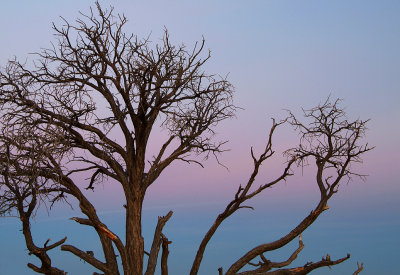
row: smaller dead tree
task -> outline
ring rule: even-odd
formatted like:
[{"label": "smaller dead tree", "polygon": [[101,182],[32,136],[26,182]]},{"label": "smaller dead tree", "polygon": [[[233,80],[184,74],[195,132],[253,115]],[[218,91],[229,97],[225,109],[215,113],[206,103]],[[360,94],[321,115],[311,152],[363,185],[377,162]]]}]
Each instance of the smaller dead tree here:
[{"label": "smaller dead tree", "polygon": [[34,136],[28,135],[29,129],[20,129],[19,134],[13,133],[6,133],[3,128],[3,134],[0,138],[0,215],[4,215],[16,213],[20,220],[22,225],[22,232],[24,236],[26,245],[30,255],[35,255],[41,262],[41,268],[29,262],[27,266],[36,272],[44,274],[55,275],[63,275],[67,273],[53,266],[50,258],[47,252],[61,245],[66,241],[66,237],[50,245],[50,238],[41,247],[34,243],[30,222],[40,204],[50,201],[52,206],[56,201],[64,199],[64,194],[70,193],[68,189],[52,184],[50,179],[56,180],[56,176],[49,171],[43,170],[39,168],[42,164],[43,158],[43,152],[51,153],[54,157],[59,153],[56,149],[46,146],[39,139]]},{"label": "smaller dead tree", "polygon": [[[294,229],[278,240],[260,245],[250,250],[228,268],[227,274],[306,274],[319,267],[336,265],[350,258],[350,254],[338,260],[331,260],[329,253],[320,261],[307,263],[301,267],[285,269],[280,268],[290,265],[304,246],[300,236],[323,212],[329,209],[328,202],[331,197],[339,191],[340,183],[350,180],[354,176],[364,179],[365,175],[354,172],[352,164],[362,162],[362,155],[374,148],[360,142],[365,135],[367,121],[359,120],[349,121],[343,108],[339,107],[340,99],[332,102],[329,98],[326,102],[312,109],[303,111],[306,122],[301,122],[293,113],[289,112],[289,116],[284,120],[277,123],[274,119],[264,151],[257,157],[251,149],[251,155],[253,162],[253,170],[247,183],[239,186],[234,198],[217,218],[201,242],[191,269],[191,275],[197,274],[206,246],[222,222],[240,208],[252,208],[244,204],[245,202],[269,188],[283,181],[292,174],[291,169],[292,165],[302,166],[314,162],[317,168],[316,179],[316,185],[320,192],[320,199],[316,206]],[[259,172],[261,165],[275,154],[272,147],[272,138],[276,128],[286,123],[294,127],[300,134],[299,145],[284,152],[287,159],[287,164],[280,176],[269,182],[254,188],[254,182]],[[296,238],[299,237],[299,247],[286,261],[278,263],[271,262],[263,254],[281,248]],[[240,272],[244,266],[257,267],[250,271]],[[261,257],[258,263],[251,262],[257,257]]]}]

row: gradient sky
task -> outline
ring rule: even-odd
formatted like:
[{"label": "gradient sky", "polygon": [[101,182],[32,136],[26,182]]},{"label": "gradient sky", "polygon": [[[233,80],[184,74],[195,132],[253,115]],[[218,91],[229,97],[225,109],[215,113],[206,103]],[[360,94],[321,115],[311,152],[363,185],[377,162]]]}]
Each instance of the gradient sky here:
[{"label": "gradient sky", "polygon": [[[226,147],[232,149],[221,157],[222,162],[229,167],[229,171],[219,166],[212,160],[206,163],[206,169],[180,164],[173,165],[150,191],[145,203],[144,214],[144,235],[149,248],[157,218],[172,209],[176,212],[165,228],[167,237],[174,242],[170,248],[170,274],[187,274],[199,242],[217,214],[232,197],[236,187],[247,179],[251,166],[249,153],[250,145],[261,150],[272,117],[283,117],[287,108],[299,113],[302,107],[312,107],[329,97],[342,99],[350,118],[370,119],[367,141],[377,148],[366,156],[358,171],[370,175],[365,183],[357,180],[344,185],[330,204],[331,208],[304,233],[305,248],[295,265],[302,265],[311,260],[315,262],[328,252],[334,257],[343,257],[349,252],[353,256],[346,262],[331,269],[321,269],[314,274],[351,274],[356,268],[356,261],[365,263],[365,271],[361,274],[398,274],[397,257],[400,244],[400,189],[398,177],[399,168],[400,106],[400,1],[337,0],[293,1],[277,0],[253,1],[137,1],[122,1],[100,1],[103,6],[112,5],[129,19],[126,32],[146,36],[150,34],[153,41],[160,40],[164,26],[168,28],[172,42],[192,45],[204,36],[206,40],[206,47],[212,50],[212,58],[206,66],[207,71],[228,76],[236,90],[236,104],[244,109],[237,113],[237,118],[223,123],[218,128],[218,138],[231,140]],[[286,233],[310,211],[318,199],[312,180],[312,170],[300,175],[277,188],[270,190],[252,203],[256,211],[242,211],[223,224],[208,248],[200,274],[217,274],[217,268],[221,266],[225,268],[249,249],[260,243],[270,241]],[[49,46],[52,39],[51,22],[61,24],[60,15],[69,20],[75,19],[80,11],[87,12],[92,1],[2,1],[0,12],[0,67],[14,56],[24,61],[30,53]],[[79,215],[60,206],[48,216],[40,213],[32,226],[38,240],[57,239],[68,235],[68,242],[79,245],[83,249],[96,251],[97,240],[92,232],[68,220],[70,216]],[[27,255],[18,221],[4,217],[0,222],[0,275],[17,274],[35,274],[26,267],[27,260],[38,262]],[[105,221],[114,231],[122,233],[121,193],[118,187],[105,185],[95,194],[89,194],[97,204]],[[88,273],[92,269],[75,257],[65,253],[53,252],[55,264],[74,274]],[[276,139],[278,151],[293,143],[294,134],[285,129]],[[267,178],[281,167],[279,159],[267,165],[262,175]],[[293,243],[287,250],[272,254],[277,260],[286,258],[297,244]]]}]

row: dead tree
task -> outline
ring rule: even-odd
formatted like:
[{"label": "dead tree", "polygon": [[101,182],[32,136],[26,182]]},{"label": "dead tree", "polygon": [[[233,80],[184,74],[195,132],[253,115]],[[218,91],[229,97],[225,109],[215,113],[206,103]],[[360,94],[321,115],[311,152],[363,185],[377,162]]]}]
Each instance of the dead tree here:
[{"label": "dead tree", "polygon": [[[265,190],[281,182],[292,175],[291,168],[294,164],[300,166],[314,162],[317,168],[316,177],[316,185],[320,192],[320,199],[315,208],[292,230],[279,239],[268,243],[262,244],[250,250],[230,266],[226,274],[306,274],[319,267],[335,265],[342,262],[350,257],[349,255],[337,260],[331,260],[329,254],[319,262],[310,262],[301,267],[275,270],[270,270],[287,266],[292,263],[302,249],[304,245],[301,239],[301,234],[306,229],[325,211],[329,209],[328,202],[331,197],[339,191],[339,186],[341,182],[350,180],[354,176],[364,178],[364,175],[356,173],[352,168],[352,164],[362,162],[362,155],[373,148],[359,142],[365,135],[367,121],[357,120],[349,122],[343,109],[339,106],[340,100],[331,102],[329,98],[326,102],[309,110],[303,110],[305,119],[309,120],[307,124],[298,120],[294,114],[290,112],[287,118],[279,123],[273,122],[264,151],[257,157],[251,149],[254,168],[247,183],[240,185],[233,199],[227,206],[224,211],[219,214],[200,244],[191,271],[192,275],[197,274],[207,244],[222,222],[239,209],[252,207],[242,204]],[[269,182],[259,186],[253,186],[261,165],[273,156],[272,139],[275,129],[284,123],[288,123],[298,131],[300,135],[299,145],[284,152],[287,158],[287,164],[280,176]],[[286,262],[275,263],[265,258],[264,253],[281,248],[296,238],[299,237],[299,247]],[[246,265],[257,267],[253,270],[239,273]],[[257,256],[260,260],[257,264],[252,262]]]},{"label": "dead tree", "polygon": [[[35,141],[28,137],[14,141],[7,139],[4,135],[0,139],[0,186],[1,190],[0,203],[0,214],[3,215],[11,213],[15,211],[22,224],[22,232],[24,236],[26,245],[30,255],[34,255],[39,258],[42,264],[40,268],[29,262],[27,266],[39,273],[57,275],[62,275],[66,273],[61,270],[52,266],[50,257],[46,252],[61,245],[66,241],[67,237],[53,244],[49,245],[50,239],[47,240],[42,247],[37,246],[34,241],[31,230],[30,220],[43,198],[54,202],[59,199],[62,199],[64,193],[69,191],[61,187],[50,186],[48,178],[39,176],[38,169],[41,155],[40,150],[36,150],[31,147]],[[25,150],[23,153],[17,149],[23,145]],[[15,142],[21,144],[17,147],[13,146]],[[21,173],[22,170],[29,173]],[[50,148],[41,148],[45,150]]]},{"label": "dead tree", "polygon": [[[114,14],[113,9],[102,9],[98,3],[96,9],[73,24],[65,21],[62,27],[53,26],[57,39],[53,46],[36,54],[37,60],[30,66],[13,59],[0,73],[0,205],[2,214],[16,213],[21,220],[28,251],[42,261],[42,268],[28,264],[34,271],[44,274],[64,274],[62,270],[52,266],[47,251],[61,245],[61,250],[70,252],[105,274],[121,274],[116,259],[119,253],[124,275],[154,274],[160,249],[162,274],[168,274],[169,240],[161,231],[173,212],[159,218],[150,252],[145,252],[141,220],[143,201],[148,188],[173,161],[202,164],[195,156],[216,156],[223,151],[224,141],[215,141],[214,129],[219,122],[234,116],[236,108],[233,104],[233,87],[227,79],[204,72],[202,67],[211,55],[203,53],[204,39],[190,50],[184,45],[172,45],[166,30],[160,44],[153,45],[149,39],[142,39],[124,33],[125,16]],[[228,269],[227,274],[238,274],[246,264],[256,268],[252,271],[245,271],[239,274],[305,274],[319,267],[338,264],[350,256],[332,261],[328,255],[319,262],[308,263],[301,267],[282,269],[291,263],[304,246],[300,238],[298,248],[286,262],[277,263],[267,260],[263,253],[280,248],[296,238],[328,208],[328,200],[338,191],[339,183],[352,176],[360,176],[351,169],[352,163],[361,161],[361,155],[372,148],[359,143],[365,132],[366,121],[348,121],[338,103],[329,101],[304,113],[313,121],[305,125],[290,112],[287,119],[273,123],[264,152],[258,157],[251,151],[254,169],[247,183],[239,187],[233,199],[219,215],[200,244],[190,274],[197,274],[208,242],[224,220],[241,208],[249,208],[244,203],[268,188],[280,183],[292,175],[292,167],[313,160],[317,166],[316,184],[322,195],[314,210],[297,226],[281,239],[258,246],[246,253]],[[34,244],[29,221],[35,208],[42,202],[65,200],[67,196],[77,200],[81,211],[86,217],[72,217],[75,222],[93,228],[98,235],[104,254],[104,262],[96,258],[94,254],[65,243],[65,238],[51,245],[46,242],[42,248]],[[108,179],[114,180],[122,186],[125,197],[126,225],[124,239],[116,235],[102,222],[93,205],[87,198],[84,189],[95,189],[97,183]],[[293,125],[301,134],[299,146],[286,151],[287,162],[280,176],[258,187],[253,186],[261,165],[273,155],[272,138],[275,130],[282,124]],[[158,128],[165,129],[169,134],[156,155],[149,156],[147,149],[150,136]],[[77,174],[91,175],[86,188],[82,188],[75,180]],[[145,271],[143,265],[145,253],[149,260]],[[262,259],[257,263],[251,262],[257,257]]]}]

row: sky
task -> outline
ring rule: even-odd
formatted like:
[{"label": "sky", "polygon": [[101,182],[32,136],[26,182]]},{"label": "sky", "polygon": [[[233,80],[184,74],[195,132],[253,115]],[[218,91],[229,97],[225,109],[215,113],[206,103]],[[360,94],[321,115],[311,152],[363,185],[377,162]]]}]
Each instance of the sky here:
[{"label": "sky", "polygon": [[[246,181],[251,169],[250,146],[260,151],[264,144],[272,117],[283,118],[286,108],[300,114],[302,109],[315,106],[327,98],[341,98],[350,118],[370,119],[366,141],[376,148],[365,156],[363,164],[357,167],[358,171],[369,175],[366,182],[356,180],[342,185],[340,191],[330,202],[330,208],[304,234],[305,247],[295,264],[300,266],[309,261],[317,261],[327,253],[338,258],[350,253],[351,259],[332,268],[320,269],[312,274],[351,274],[356,268],[357,261],[364,263],[365,269],[362,274],[398,274],[397,258],[400,241],[400,188],[397,174],[399,169],[400,107],[400,2],[385,0],[289,1],[283,0],[235,1],[131,0],[127,1],[99,1],[104,6],[114,5],[116,11],[124,13],[128,19],[126,31],[144,37],[150,35],[152,41],[158,42],[165,26],[169,31],[172,42],[190,46],[204,37],[213,57],[205,66],[207,72],[226,75],[235,87],[235,104],[241,107],[236,118],[220,124],[217,129],[217,139],[228,140],[227,151],[220,158],[228,170],[216,164],[215,160],[207,161],[204,169],[179,163],[172,166],[149,191],[144,207],[143,232],[149,248],[158,216],[173,210],[174,215],[165,227],[165,233],[172,242],[170,249],[170,274],[187,274],[199,243],[202,237],[217,215],[231,199],[238,185]],[[221,266],[226,270],[230,264],[254,246],[273,240],[290,231],[317,203],[318,197],[313,184],[313,170],[296,171],[296,176],[278,187],[269,190],[251,203],[255,211],[243,210],[224,223],[210,243],[200,270],[200,274],[217,274],[217,268]],[[54,39],[50,24],[61,25],[60,15],[71,21],[79,16],[78,11],[87,12],[92,1],[35,1],[21,0],[17,1],[2,1],[0,12],[0,68],[15,56],[20,60],[32,58],[28,54],[49,46]],[[68,242],[96,251],[97,240],[92,232],[67,219],[78,214],[64,205],[59,205],[48,214],[39,213],[32,226],[38,240],[58,239],[68,235]],[[26,265],[27,261],[38,262],[27,255],[18,221],[10,218],[0,218],[0,275],[15,274],[34,274]],[[122,233],[121,190],[114,185],[103,185],[98,192],[89,195],[96,204],[105,222],[115,231]],[[66,253],[55,251],[53,263],[73,274],[93,272],[89,265]],[[291,145],[296,137],[288,128],[277,134],[276,143],[278,153]],[[258,182],[262,182],[273,177],[282,165],[280,157],[264,166]],[[273,260],[285,259],[296,246],[295,242],[271,256]]]}]

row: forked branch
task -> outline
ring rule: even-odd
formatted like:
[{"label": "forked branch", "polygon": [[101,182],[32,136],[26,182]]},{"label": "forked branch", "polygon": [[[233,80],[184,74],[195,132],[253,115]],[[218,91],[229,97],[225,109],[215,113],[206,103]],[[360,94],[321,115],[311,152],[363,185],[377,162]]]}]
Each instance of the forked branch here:
[{"label": "forked branch", "polygon": [[299,267],[284,269],[263,273],[252,273],[250,274],[257,275],[255,274],[262,275],[303,275],[307,274],[316,269],[319,268],[327,266],[333,266],[341,263],[346,260],[350,258],[350,254],[349,254],[345,257],[341,258],[337,260],[331,260],[329,254],[327,254],[325,259],[324,256],[321,261],[315,262],[316,263],[310,262],[308,263],[303,266]]},{"label": "forked branch", "polygon": [[362,262],[360,265],[358,261],[357,264],[357,270],[352,274],[355,275],[356,275],[360,273],[363,269],[364,267]]},{"label": "forked branch", "polygon": [[280,262],[273,262],[266,259],[264,255],[260,253],[260,259],[262,260],[257,263],[253,263],[249,262],[249,265],[257,267],[257,269],[249,271],[242,272],[237,274],[244,275],[263,274],[270,270],[274,268],[281,268],[290,265],[297,257],[304,247],[304,243],[303,243],[301,235],[299,237],[299,245],[298,247],[286,261]]}]

